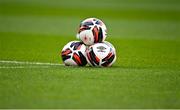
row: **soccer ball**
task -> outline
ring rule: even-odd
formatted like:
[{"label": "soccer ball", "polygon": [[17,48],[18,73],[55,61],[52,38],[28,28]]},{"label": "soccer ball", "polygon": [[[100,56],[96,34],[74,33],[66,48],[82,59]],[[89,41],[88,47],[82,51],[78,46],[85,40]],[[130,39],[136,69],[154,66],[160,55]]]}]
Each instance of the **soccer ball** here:
[{"label": "soccer ball", "polygon": [[91,66],[95,66],[108,67],[112,65],[116,60],[116,51],[113,45],[110,43],[106,41],[105,42],[99,43],[95,43],[95,44],[90,46],[86,51],[87,57],[86,56],[89,65]]},{"label": "soccer ball", "polygon": [[84,44],[89,45],[93,45],[91,44],[102,42],[106,39],[107,34],[106,30],[107,31],[105,24],[100,20],[96,18],[88,18],[83,21],[81,23],[79,27],[79,29],[77,34],[77,38],[81,40]]},{"label": "soccer ball", "polygon": [[82,42],[78,41],[72,41],[68,43],[67,43],[62,50],[61,55],[63,61],[65,65],[70,66],[85,66],[87,64],[86,57],[86,47]]}]

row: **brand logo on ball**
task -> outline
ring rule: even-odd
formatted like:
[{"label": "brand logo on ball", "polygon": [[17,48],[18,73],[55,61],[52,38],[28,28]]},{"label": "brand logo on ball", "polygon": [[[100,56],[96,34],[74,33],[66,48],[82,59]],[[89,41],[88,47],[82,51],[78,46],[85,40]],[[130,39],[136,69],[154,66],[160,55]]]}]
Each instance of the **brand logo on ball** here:
[{"label": "brand logo on ball", "polygon": [[105,52],[106,48],[103,46],[99,46],[98,48],[97,46],[98,52]]}]

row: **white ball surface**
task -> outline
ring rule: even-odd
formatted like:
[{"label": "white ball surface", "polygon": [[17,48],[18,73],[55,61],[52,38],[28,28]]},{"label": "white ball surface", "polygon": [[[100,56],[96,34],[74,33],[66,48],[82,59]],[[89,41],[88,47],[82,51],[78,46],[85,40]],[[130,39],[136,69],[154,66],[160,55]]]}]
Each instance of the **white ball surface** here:
[{"label": "white ball surface", "polygon": [[89,45],[94,45],[92,44],[97,43],[105,41],[105,40],[107,36],[107,29],[105,24],[100,20],[96,18],[88,18],[83,21],[81,23],[79,27],[79,30],[77,34],[77,38],[79,38],[84,44]]}]

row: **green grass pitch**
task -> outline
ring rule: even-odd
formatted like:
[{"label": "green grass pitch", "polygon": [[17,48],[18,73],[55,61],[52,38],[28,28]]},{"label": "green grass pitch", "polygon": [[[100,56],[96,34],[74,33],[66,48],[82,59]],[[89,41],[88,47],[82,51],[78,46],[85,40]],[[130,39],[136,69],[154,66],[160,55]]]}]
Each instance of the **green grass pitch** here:
[{"label": "green grass pitch", "polygon": [[[0,0],[0,108],[180,108],[180,13],[180,2],[177,0],[105,0],[100,1],[94,0],[89,1],[79,0]],[[61,65],[37,65],[33,64],[2,62],[5,61],[22,61],[48,63],[56,63],[63,64],[59,55],[61,50],[66,43],[72,40],[76,40],[76,32],[80,21],[88,17],[96,17],[102,19],[108,27],[108,36],[106,40],[110,42],[115,46],[117,53],[117,61],[111,68],[93,68],[88,66],[84,67],[68,67]]]}]

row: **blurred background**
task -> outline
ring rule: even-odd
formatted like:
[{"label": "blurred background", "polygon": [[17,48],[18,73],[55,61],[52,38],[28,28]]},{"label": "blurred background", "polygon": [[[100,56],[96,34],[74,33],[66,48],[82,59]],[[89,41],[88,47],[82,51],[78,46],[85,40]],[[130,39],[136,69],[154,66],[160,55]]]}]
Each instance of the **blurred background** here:
[{"label": "blurred background", "polygon": [[86,18],[91,17],[96,17],[104,21],[107,26],[108,30],[108,34],[109,38],[111,37],[134,38],[149,38],[147,39],[155,38],[174,39],[179,37],[180,33],[179,29],[180,29],[180,0],[98,0],[86,0],[88,1],[80,0],[0,0],[0,33],[8,33],[8,32],[21,34],[46,35],[66,37],[75,37],[80,21]]}]

